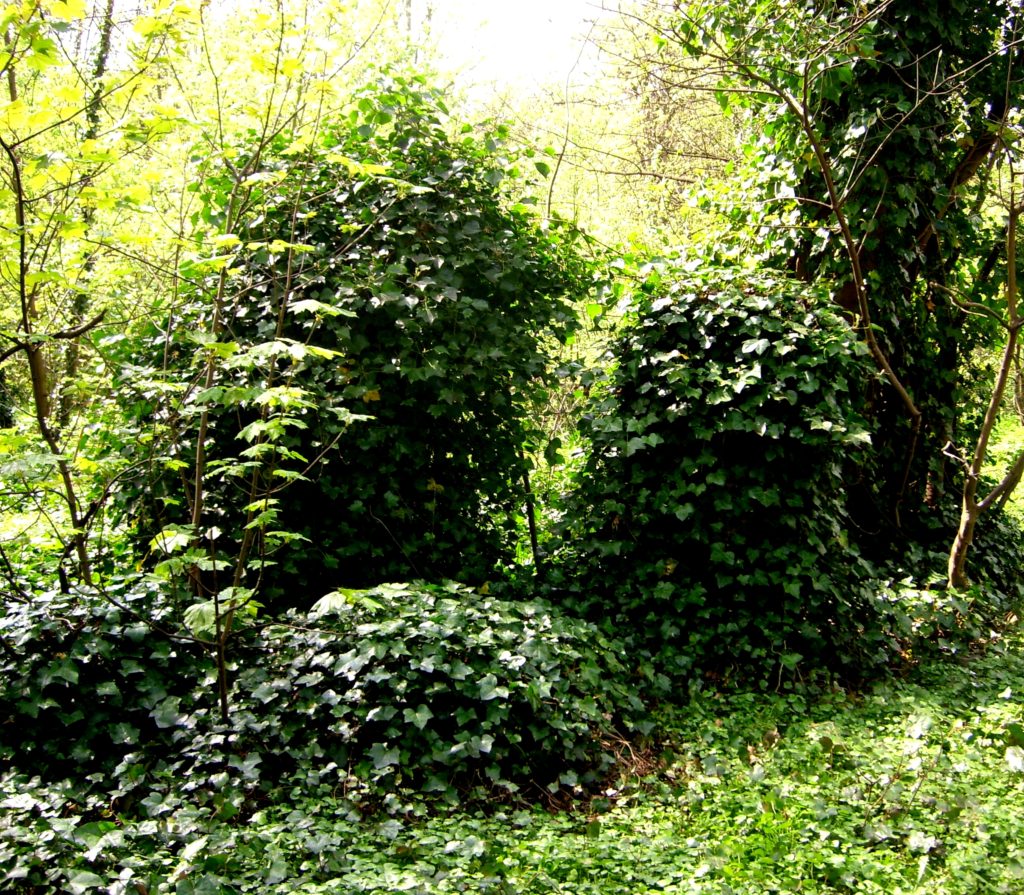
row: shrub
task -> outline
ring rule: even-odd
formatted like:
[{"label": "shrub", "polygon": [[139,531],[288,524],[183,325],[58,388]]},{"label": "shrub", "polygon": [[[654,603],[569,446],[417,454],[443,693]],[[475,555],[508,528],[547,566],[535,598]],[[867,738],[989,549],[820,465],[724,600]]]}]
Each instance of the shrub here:
[{"label": "shrub", "polygon": [[438,793],[452,801],[462,792],[496,790],[513,793],[528,785],[541,790],[597,781],[613,757],[606,738],[636,714],[641,704],[625,683],[617,646],[591,626],[540,602],[508,602],[453,584],[383,585],[368,591],[335,593],[321,600],[314,609],[312,625],[293,615],[289,625],[269,625],[252,644],[264,659],[249,664],[238,676],[234,723],[254,733],[267,764],[281,761],[304,774],[330,766],[352,791],[372,795],[413,788]]},{"label": "shrub", "polygon": [[325,790],[358,806],[392,806],[397,793],[432,792],[449,801],[499,792],[508,797],[526,787],[522,797],[595,783],[610,766],[619,734],[637,715],[641,704],[625,679],[617,646],[590,625],[539,602],[508,602],[456,585],[386,585],[364,592],[337,593],[321,600],[310,617],[293,612],[279,621],[241,629],[232,641],[229,722],[221,723],[213,662],[192,644],[173,642],[138,617],[162,627],[169,607],[163,595],[138,583],[117,596],[124,607],[49,594],[10,606],[0,618],[0,758],[22,772],[55,781],[67,776],[104,783],[104,791],[121,805],[138,804],[154,818],[172,809],[171,789],[227,819],[281,786],[308,794]]},{"label": "shrub", "polygon": [[170,761],[166,714],[168,706],[189,703],[197,681],[202,679],[211,663],[194,644],[170,638],[152,628],[176,628],[175,608],[159,589],[136,580],[123,586],[111,585],[109,594],[120,606],[99,598],[50,592],[26,593],[27,600],[8,600],[0,613],[0,757],[22,770],[57,779],[64,774],[84,777],[91,773],[110,774],[126,755],[133,754],[140,763],[127,777],[139,774],[144,751]]},{"label": "shrub", "polygon": [[849,661],[859,651],[866,595],[861,582],[864,573],[850,539],[844,496],[844,472],[854,468],[868,438],[856,409],[864,378],[872,375],[847,324],[830,310],[826,296],[784,278],[711,268],[652,274],[637,297],[627,325],[609,352],[611,370],[582,421],[592,452],[564,506],[560,562],[571,584],[566,599],[590,618],[600,618],[654,650],[676,671],[735,664],[795,665],[807,654]]},{"label": "shrub", "polygon": [[[134,414],[163,422],[161,440],[173,443],[153,481],[136,479],[121,490],[121,502],[148,539],[169,526],[193,521],[185,500],[194,489],[195,419],[205,410],[210,416],[204,526],[217,526],[217,550],[228,555],[246,523],[245,507],[259,506],[250,524],[289,546],[272,556],[265,550],[251,562],[267,597],[281,607],[301,604],[303,593],[416,578],[486,581],[497,565],[512,561],[522,505],[523,444],[530,432],[529,401],[548,376],[548,347],[576,327],[571,300],[589,287],[589,273],[567,228],[544,226],[511,194],[520,169],[502,150],[503,128],[483,137],[447,133],[442,102],[420,80],[393,77],[367,90],[353,101],[351,114],[328,125],[311,145],[281,141],[261,160],[260,188],[238,226],[225,299],[217,309],[218,271],[210,274],[161,331],[147,332],[150,356],[170,359],[170,373],[124,367],[123,393]],[[231,178],[220,172],[198,187],[210,220],[222,219]],[[196,387],[195,364],[208,358],[196,341],[226,355],[213,388]],[[266,478],[262,494],[247,494],[259,474]],[[276,424],[272,444],[258,442]]]}]

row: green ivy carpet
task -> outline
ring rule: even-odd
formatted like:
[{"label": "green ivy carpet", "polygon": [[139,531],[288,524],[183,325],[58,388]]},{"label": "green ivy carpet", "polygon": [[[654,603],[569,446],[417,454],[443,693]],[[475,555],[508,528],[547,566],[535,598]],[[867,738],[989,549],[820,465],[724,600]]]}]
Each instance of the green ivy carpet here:
[{"label": "green ivy carpet", "polygon": [[[444,809],[436,800],[397,790],[381,812],[363,812],[338,783],[329,762],[307,750],[297,773],[281,781],[271,800],[242,804],[234,815],[231,792],[260,776],[259,761],[237,758],[211,771],[212,786],[196,786],[179,765],[128,758],[111,773],[49,781],[8,770],[0,778],[0,866],[6,891],[96,893],[386,892],[667,893],[848,893],[964,895],[1019,892],[1024,873],[1024,701],[1024,663],[1017,637],[972,660],[925,663],[911,675],[858,690],[812,690],[788,684],[778,693],[694,691],[686,707],[659,715],[662,737],[646,757],[633,753],[593,798],[583,798],[570,813],[491,802],[485,811]],[[187,723],[158,707],[154,714],[168,736],[187,735]],[[282,718],[279,702],[267,699],[266,716]]]}]

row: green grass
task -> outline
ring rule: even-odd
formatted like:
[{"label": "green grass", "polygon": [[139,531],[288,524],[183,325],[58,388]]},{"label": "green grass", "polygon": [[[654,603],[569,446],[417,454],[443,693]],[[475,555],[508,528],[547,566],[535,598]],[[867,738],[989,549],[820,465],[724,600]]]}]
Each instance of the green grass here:
[{"label": "green grass", "polygon": [[[795,690],[780,693],[706,692],[660,715],[664,742],[640,755],[623,746],[625,772],[598,797],[570,812],[545,810],[543,792],[532,809],[498,807],[487,812],[436,812],[422,804],[391,804],[394,814],[370,819],[351,816],[343,798],[311,781],[309,789],[256,812],[244,822],[217,820],[182,787],[178,794],[138,805],[134,816],[124,816],[100,794],[87,798],[70,789],[0,777],[0,888],[14,892],[209,893],[548,893],[762,895],[769,893],[866,893],[947,895],[1024,892],[1024,640],[1017,634],[977,658],[924,665],[905,679],[888,680],[858,691],[837,690],[812,697]],[[38,881],[18,889],[21,873]],[[39,885],[40,873],[51,877],[53,889]]]}]

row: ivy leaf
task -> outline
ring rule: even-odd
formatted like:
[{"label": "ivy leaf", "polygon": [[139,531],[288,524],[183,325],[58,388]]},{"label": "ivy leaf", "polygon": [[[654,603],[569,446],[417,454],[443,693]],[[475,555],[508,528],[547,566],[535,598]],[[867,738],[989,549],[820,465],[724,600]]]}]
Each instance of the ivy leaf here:
[{"label": "ivy leaf", "polygon": [[507,687],[499,686],[495,674],[487,674],[479,681],[479,698],[483,701],[489,701],[499,698],[503,699],[508,698],[510,692]]},{"label": "ivy leaf", "polygon": [[110,732],[111,741],[116,744],[129,745],[133,745],[138,742],[139,729],[125,722],[118,722],[111,727]]},{"label": "ivy leaf", "polygon": [[178,726],[186,716],[179,711],[180,701],[179,697],[167,697],[156,707],[151,711],[150,715],[159,728],[168,728]]},{"label": "ivy leaf", "polygon": [[403,717],[406,723],[414,725],[417,729],[422,730],[426,727],[427,723],[435,716],[428,706],[421,704],[414,710],[406,707],[403,711]]},{"label": "ivy leaf", "polygon": [[66,889],[74,895],[79,895],[92,889],[96,889],[106,886],[106,880],[91,871],[83,870],[76,872],[68,881]]},{"label": "ivy leaf", "polygon": [[187,844],[182,850],[180,857],[181,862],[189,863],[193,861],[202,851],[208,843],[208,837],[204,836],[200,836]]},{"label": "ivy leaf", "polygon": [[628,440],[625,449],[625,456],[629,457],[647,446],[647,440],[642,437],[633,437]]},{"label": "ivy leaf", "polygon": [[368,751],[368,755],[372,759],[374,768],[380,770],[390,766],[396,766],[399,762],[399,750],[396,748],[389,748],[388,744],[384,743],[375,743]]}]

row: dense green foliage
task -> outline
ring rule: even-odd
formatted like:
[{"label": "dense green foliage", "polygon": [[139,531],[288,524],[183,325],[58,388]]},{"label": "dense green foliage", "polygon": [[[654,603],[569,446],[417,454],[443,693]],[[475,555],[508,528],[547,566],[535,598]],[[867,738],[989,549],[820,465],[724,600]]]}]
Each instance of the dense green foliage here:
[{"label": "dense green foliage", "polygon": [[[639,892],[764,894],[770,892],[972,895],[980,891],[1013,895],[1021,887],[1024,804],[1024,747],[1021,643],[960,665],[943,661],[863,690],[779,695],[709,690],[691,694],[686,708],[660,717],[664,737],[658,751],[639,754],[585,811],[562,813],[502,806],[490,813],[438,810],[374,818],[356,816],[340,793],[313,785],[244,817],[227,819],[192,794],[150,799],[130,813],[110,800],[104,780],[43,780],[5,771],[0,777],[0,872],[5,890],[20,893],[138,892],[283,893],[390,892],[634,895]],[[162,792],[181,793],[180,782],[162,784]]]},{"label": "dense green foliage", "polygon": [[922,636],[940,635],[947,644],[968,642],[1020,601],[1024,554],[1017,526],[1000,516],[987,521],[976,563],[979,584],[965,600],[941,592],[921,600],[944,566],[945,535],[955,524],[951,505],[936,506],[913,540],[863,558],[857,545],[865,535],[851,515],[851,492],[872,487],[871,445],[862,383],[875,377],[855,332],[818,292],[789,277],[690,263],[665,265],[651,273],[636,292],[620,336],[609,349],[610,374],[592,370],[593,396],[582,412],[581,432],[588,443],[586,459],[575,471],[560,511],[561,547],[556,550],[557,583],[567,604],[656,656],[662,672],[737,669],[743,675],[797,674],[825,666],[853,674],[923,647]]},{"label": "dense green foliage", "polygon": [[[596,782],[607,769],[617,728],[636,718],[641,704],[624,683],[615,647],[592,627],[538,603],[501,601],[458,586],[388,585],[366,592],[335,593],[319,601],[310,616],[293,613],[274,624],[243,629],[235,636],[231,718],[225,725],[218,716],[214,664],[195,643],[169,641],[163,629],[173,614],[158,592],[135,585],[106,603],[85,602],[54,594],[37,594],[0,616],[0,725],[21,735],[2,740],[0,756],[20,769],[54,779],[74,773],[114,783],[110,793],[123,809],[179,797],[166,789],[175,774],[188,780],[190,796],[221,816],[231,816],[272,794],[295,788],[345,794],[352,811],[399,806],[398,797],[425,790],[452,804],[467,795],[557,793],[561,788]],[[210,636],[196,621],[196,634]]]},{"label": "dense green foliage", "polygon": [[451,583],[445,587],[386,585],[364,592],[335,593],[317,602],[314,630],[286,625],[268,627],[259,646],[270,659],[239,675],[237,698],[249,709],[244,718],[236,714],[235,726],[250,730],[268,756],[307,754],[305,768],[329,762],[336,766],[354,800],[363,786],[369,792],[423,790],[455,803],[462,791],[557,792],[561,785],[592,784],[606,771],[610,757],[601,741],[641,705],[622,682],[622,667],[613,645],[593,628],[540,603],[503,601]]},{"label": "dense green foliage", "polygon": [[576,600],[589,612],[671,658],[670,664],[684,670],[689,664],[751,662],[769,668],[780,660],[792,668],[806,652],[821,655],[839,649],[842,660],[864,646],[855,633],[865,622],[861,569],[846,548],[848,523],[841,465],[868,441],[857,408],[857,390],[866,366],[851,331],[816,294],[785,278],[760,277],[737,269],[672,266],[650,277],[639,292],[626,329],[610,351],[615,365],[583,416],[591,450],[563,519],[578,576]]},{"label": "dense green foliage", "polygon": [[[283,141],[250,177],[268,182],[240,213],[229,277],[210,272],[185,307],[174,309],[161,332],[147,334],[158,357],[170,357],[169,369],[157,372],[128,365],[122,389],[143,394],[132,412],[158,416],[165,424],[161,463],[178,471],[194,457],[198,415],[211,416],[206,516],[223,533],[216,549],[241,536],[246,508],[263,497],[261,528],[288,533],[286,551],[258,557],[264,597],[286,606],[303,602],[302,593],[421,577],[484,581],[513,558],[518,519],[523,511],[524,444],[531,440],[530,401],[548,377],[550,347],[577,325],[569,301],[587,290],[590,276],[567,231],[539,225],[528,206],[513,204],[517,163],[505,154],[501,129],[481,138],[468,131],[452,139],[444,128],[440,98],[417,80],[393,79],[368,89],[354,102],[351,115],[326,127],[315,148]],[[182,489],[177,473],[162,477],[154,494],[147,479],[123,493],[134,522],[146,516],[146,541],[169,526],[191,523],[193,508],[183,496],[196,488],[194,469]],[[216,222],[230,215],[232,177],[220,170],[205,181],[203,214]],[[195,373],[205,357],[195,352],[196,332],[225,357],[224,370],[211,385]],[[153,379],[168,376],[195,383],[171,404]],[[264,494],[246,493],[258,465],[273,467]]]},{"label": "dense green foliage", "polygon": [[737,182],[724,192],[708,189],[704,197],[729,219],[730,236],[771,266],[823,286],[854,323],[885,376],[862,384],[866,422],[873,439],[868,477],[846,470],[861,546],[868,552],[922,536],[913,526],[962,481],[962,470],[948,444],[961,451],[974,442],[980,423],[976,386],[985,369],[976,350],[997,341],[1006,230],[991,206],[999,191],[990,174],[1008,134],[1007,113],[1018,102],[1016,5],[964,1],[925,11],[912,2],[889,3],[876,9],[841,2],[788,7],[780,17],[774,4],[678,7],[662,22],[664,60],[671,66],[679,53],[707,62],[722,102],[746,123],[748,151]]},{"label": "dense green foliage", "polygon": [[[574,138],[567,81],[562,150],[513,147],[507,125],[460,126],[425,76],[376,62],[400,54],[390,42],[350,69],[366,45],[354,29],[413,21],[413,4],[285,1],[226,21],[216,4],[160,3],[122,32],[112,2],[33,0],[4,8],[0,111],[0,209],[0,565],[0,888],[20,893],[469,892],[891,893],[1017,891],[1024,874],[1023,644],[1012,632],[1024,598],[1024,538],[1002,506],[1024,473],[1024,450],[1009,445],[1002,485],[982,482],[990,437],[1021,384],[1017,275],[1019,2],[952,5],[963,22],[896,2],[661,4],[639,0],[616,43],[633,107],[656,119],[619,157],[643,182],[641,206],[728,226],[657,257],[622,245],[599,257],[577,227],[551,214]],[[703,146],[736,132],[744,144],[686,163],[687,119],[715,98],[733,120],[702,126]],[[681,104],[683,87],[696,86],[704,101]]]},{"label": "dense green foliage", "polygon": [[145,745],[169,744],[162,731],[164,710],[195,690],[209,664],[195,646],[166,636],[164,625],[175,625],[173,606],[159,598],[159,592],[136,584],[130,589],[112,585],[108,595],[113,602],[74,599],[56,592],[23,591],[23,600],[9,601],[0,620],[0,725],[7,732],[0,742],[0,757],[17,767],[55,779],[74,773],[109,775],[124,760],[120,773],[122,787],[147,764],[141,751]]}]

